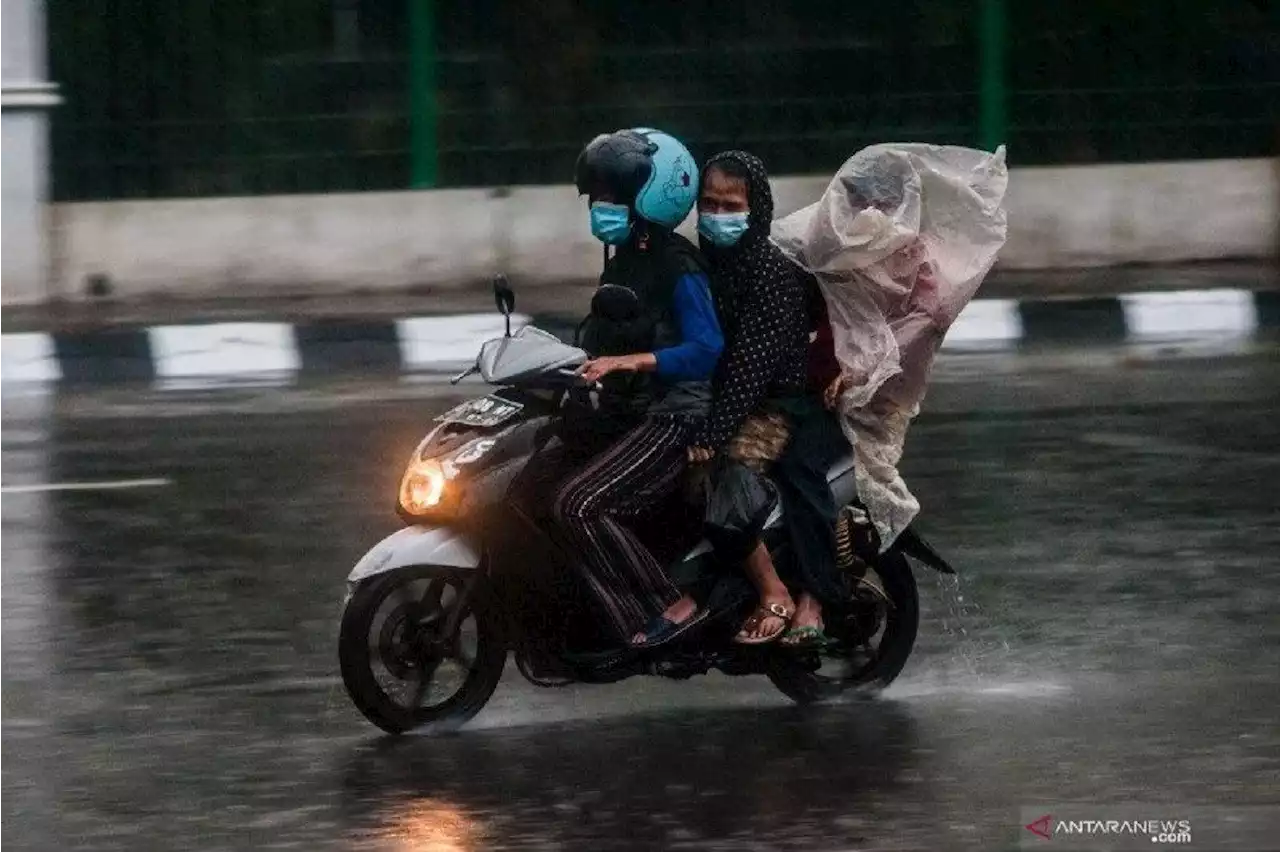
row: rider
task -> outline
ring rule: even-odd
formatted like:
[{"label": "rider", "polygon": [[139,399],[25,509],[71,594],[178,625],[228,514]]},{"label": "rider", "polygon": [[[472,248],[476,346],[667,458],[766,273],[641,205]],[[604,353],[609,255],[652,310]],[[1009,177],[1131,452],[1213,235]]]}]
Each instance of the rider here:
[{"label": "rider", "polygon": [[[835,353],[828,309],[815,276],[804,275],[812,330],[807,369],[807,394],[802,403],[792,408],[790,440],[772,472],[783,507],[783,518],[794,555],[795,580],[801,591],[791,623],[779,642],[788,647],[819,645],[826,641],[822,612],[824,605],[846,601],[858,585],[883,600],[888,597],[877,572],[854,554],[842,554],[849,564],[838,563],[835,530],[838,523],[850,525],[850,531],[863,526],[856,511],[838,509],[827,476],[830,467],[853,451],[842,430],[837,409],[839,398],[847,384]],[[839,519],[840,510],[849,517]]]},{"label": "rider", "polygon": [[[809,322],[801,270],[769,240],[773,209],[772,195],[764,165],[756,156],[742,151],[728,151],[712,157],[705,167],[699,202],[699,232],[723,306],[727,348],[716,375],[712,411],[688,451],[691,462],[706,462],[719,453],[761,473],[766,463],[776,459],[787,441],[791,407],[804,396]],[[741,644],[759,644],[777,639],[787,627],[796,607],[756,529],[762,518],[745,524],[738,518],[731,526],[732,535],[714,537],[721,558],[743,560],[744,568],[758,595],[759,604],[735,638]],[[719,488],[735,488],[742,471],[731,466],[718,470]],[[732,505],[741,501],[714,501]],[[716,529],[718,518],[709,525]]]},{"label": "rider", "polygon": [[[761,470],[775,460],[772,477],[783,503],[785,523],[796,554],[794,584],[800,591],[797,607],[754,528],[738,522],[732,536],[715,538],[720,555],[730,561],[741,559],[760,601],[736,637],[740,644],[759,644],[781,638],[785,645],[805,644],[822,637],[822,603],[847,599],[858,579],[871,586],[873,579],[864,564],[861,578],[848,566],[837,566],[835,533],[836,507],[827,478],[828,468],[851,449],[832,410],[843,384],[833,345],[826,305],[815,278],[786,258],[769,240],[773,199],[763,164],[754,155],[735,151],[714,156],[705,166],[699,202],[699,230],[722,306],[728,348],[717,372],[712,412],[688,454],[692,462],[706,462],[719,452]],[[734,487],[722,468],[721,487]]]},{"label": "rider", "polygon": [[[607,258],[590,316],[583,323],[582,345],[592,357],[579,371],[586,382],[602,381],[609,417],[605,447],[562,433],[560,442],[538,453],[522,475],[524,496],[536,498],[549,508],[552,532],[563,543],[621,641],[639,647],[672,638],[697,624],[705,614],[691,607],[662,618],[663,611],[681,596],[651,553],[626,524],[679,486],[686,464],[686,448],[710,406],[710,379],[724,344],[703,259],[695,246],[674,231],[693,208],[698,186],[698,167],[685,146],[666,133],[641,127],[598,136],[580,154],[576,168],[576,188],[588,197],[592,233],[615,253]],[[639,311],[609,310],[607,303],[619,293],[604,285],[626,288],[637,296]],[[542,497],[540,486],[554,489],[550,501]],[[610,406],[606,400],[622,398],[622,403]]]}]

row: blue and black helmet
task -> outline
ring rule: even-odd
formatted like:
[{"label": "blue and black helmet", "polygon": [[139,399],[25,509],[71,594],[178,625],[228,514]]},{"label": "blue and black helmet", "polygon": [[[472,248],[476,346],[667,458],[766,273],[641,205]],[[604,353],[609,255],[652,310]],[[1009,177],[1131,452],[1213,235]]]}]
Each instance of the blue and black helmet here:
[{"label": "blue and black helmet", "polygon": [[580,152],[575,169],[575,182],[579,193],[593,199],[608,195],[616,204],[625,204],[641,219],[673,230],[687,217],[696,202],[699,180],[696,162],[686,147],[678,140],[666,133],[649,128],[634,128],[597,136]]}]

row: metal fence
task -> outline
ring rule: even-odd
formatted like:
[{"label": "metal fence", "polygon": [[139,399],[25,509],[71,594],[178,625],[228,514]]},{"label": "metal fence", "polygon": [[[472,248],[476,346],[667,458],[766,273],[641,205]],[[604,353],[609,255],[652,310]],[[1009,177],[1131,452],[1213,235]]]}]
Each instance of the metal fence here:
[{"label": "metal fence", "polygon": [[54,197],[69,200],[403,189],[412,185],[463,186],[566,182],[579,147],[598,131],[643,124],[662,127],[686,139],[700,156],[731,145],[756,151],[775,173],[827,172],[864,144],[892,139],[977,144],[1005,141],[1015,165],[1271,155],[1280,139],[1280,14],[1266,2],[1121,2],[1046,0],[919,0],[895,4],[766,0],[727,11],[722,4],[650,0],[646,3],[488,0],[50,0],[51,66],[67,100],[53,118]]}]

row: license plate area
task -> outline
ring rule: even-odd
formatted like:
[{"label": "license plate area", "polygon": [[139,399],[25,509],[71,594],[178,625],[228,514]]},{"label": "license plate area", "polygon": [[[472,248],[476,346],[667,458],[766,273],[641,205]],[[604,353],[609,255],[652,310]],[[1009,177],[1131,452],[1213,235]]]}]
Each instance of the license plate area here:
[{"label": "license plate area", "polygon": [[481,398],[469,400],[436,417],[435,422],[463,425],[478,428],[490,428],[498,426],[512,418],[522,410],[523,405],[497,396],[488,396]]}]

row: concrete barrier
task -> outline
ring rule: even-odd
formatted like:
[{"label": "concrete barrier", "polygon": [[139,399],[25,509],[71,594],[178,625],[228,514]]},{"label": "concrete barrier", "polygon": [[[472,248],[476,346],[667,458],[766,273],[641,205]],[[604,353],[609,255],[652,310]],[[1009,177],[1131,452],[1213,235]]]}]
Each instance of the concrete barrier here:
[{"label": "concrete barrier", "polygon": [[[599,272],[602,248],[588,233],[585,205],[570,186],[524,188],[65,204],[53,207],[54,297],[81,298],[92,275],[108,275],[117,297],[287,295],[400,289],[419,285],[452,286],[475,282],[501,269],[522,285],[590,279]],[[1011,236],[999,262],[1006,269],[1100,267],[1124,264],[1275,257],[1280,205],[1280,176],[1269,159],[1012,169],[1009,200]],[[786,214],[816,199],[826,184],[825,176],[776,179],[777,214]],[[691,234],[692,220],[681,229]]]},{"label": "concrete barrier", "polygon": [[38,110],[17,111],[6,108],[0,121],[0,133],[4,153],[2,167],[3,222],[0,226],[0,266],[3,283],[3,301],[4,305],[37,303],[44,300],[48,285],[48,253],[47,232],[44,219],[48,209],[45,203],[46,189],[42,181],[42,164],[46,155],[47,116]]},{"label": "concrete barrier", "polygon": [[1237,160],[1017,169],[1012,171],[1009,190],[1010,236],[999,262],[1006,269],[1030,269],[1100,267],[1132,263],[1166,263],[1186,261],[1274,258],[1276,249],[1274,236],[1279,214],[1277,172],[1269,159]]},{"label": "concrete barrier", "polygon": [[0,120],[3,150],[2,174],[3,222],[0,232],[3,304],[29,304],[44,301],[49,291],[48,202],[48,111],[60,103],[57,86],[46,80],[44,0],[4,0],[0,5],[5,25],[0,36]]}]

